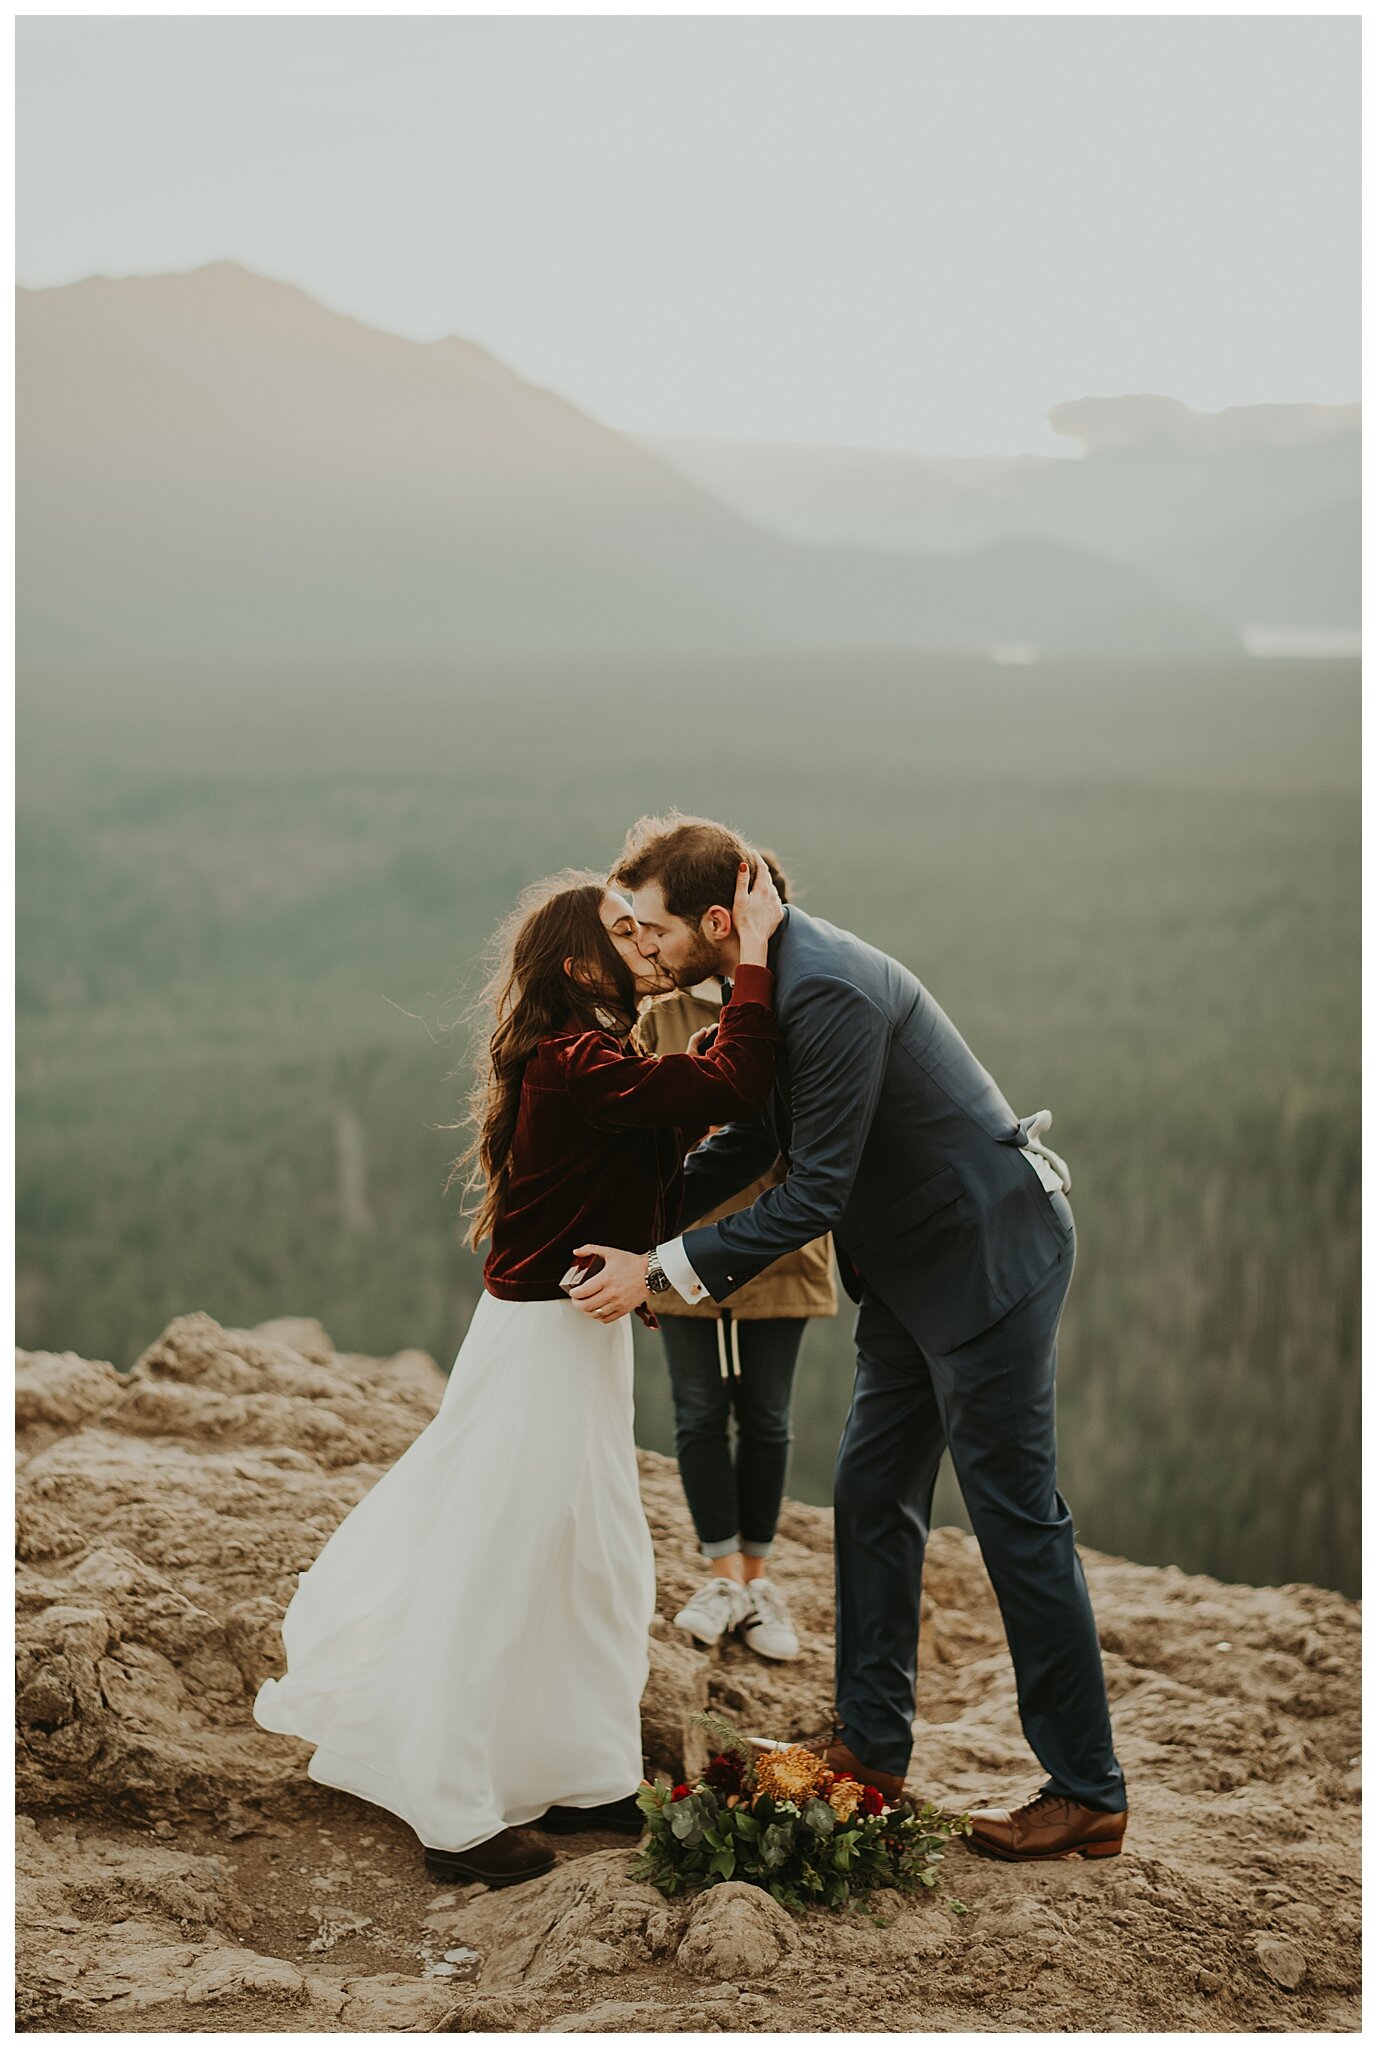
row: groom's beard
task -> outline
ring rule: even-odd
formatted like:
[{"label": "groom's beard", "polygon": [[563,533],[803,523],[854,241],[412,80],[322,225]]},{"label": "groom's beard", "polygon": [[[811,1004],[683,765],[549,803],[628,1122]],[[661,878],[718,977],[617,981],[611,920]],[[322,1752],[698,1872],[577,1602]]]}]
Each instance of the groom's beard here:
[{"label": "groom's beard", "polygon": [[692,988],[705,980],[721,976],[718,947],[700,933],[694,933],[687,958],[667,969],[675,987],[682,989]]}]

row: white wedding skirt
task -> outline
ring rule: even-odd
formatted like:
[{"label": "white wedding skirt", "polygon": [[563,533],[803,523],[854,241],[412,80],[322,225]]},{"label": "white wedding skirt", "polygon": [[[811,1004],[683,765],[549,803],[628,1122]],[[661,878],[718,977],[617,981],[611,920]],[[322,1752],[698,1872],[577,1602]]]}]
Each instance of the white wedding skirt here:
[{"label": "white wedding skirt", "polygon": [[640,1497],[633,1434],[633,1370],[630,1319],[604,1326],[567,1301],[507,1302],[482,1294],[433,1421],[337,1528],[299,1584],[281,1624],[288,1672],[261,1685],[252,1711],[260,1727],[314,1743],[309,1776],[399,1814],[427,1847],[458,1852],[541,1815],[550,1804],[593,1805],[634,1793],[642,1777],[639,1702],[649,1673],[648,1633],[655,1603],[654,1552]]}]

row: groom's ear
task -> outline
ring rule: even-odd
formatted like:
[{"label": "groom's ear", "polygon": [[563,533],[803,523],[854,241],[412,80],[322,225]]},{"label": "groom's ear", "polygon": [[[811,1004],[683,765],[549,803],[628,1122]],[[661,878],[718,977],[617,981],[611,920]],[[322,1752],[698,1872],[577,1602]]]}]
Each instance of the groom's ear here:
[{"label": "groom's ear", "polygon": [[713,905],[704,914],[700,922],[700,928],[704,936],[715,942],[721,942],[731,935],[733,927],[732,915],[730,910],[720,905]]}]

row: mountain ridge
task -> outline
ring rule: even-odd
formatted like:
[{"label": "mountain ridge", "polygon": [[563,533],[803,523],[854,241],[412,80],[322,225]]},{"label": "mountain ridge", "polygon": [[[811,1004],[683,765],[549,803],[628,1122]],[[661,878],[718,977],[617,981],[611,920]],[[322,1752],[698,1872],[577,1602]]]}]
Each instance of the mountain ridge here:
[{"label": "mountain ridge", "polygon": [[[858,544],[948,555],[988,546],[997,538],[1049,537],[1135,570],[1182,601],[1208,607],[1241,631],[1259,619],[1257,604],[1285,604],[1285,622],[1356,627],[1360,614],[1361,406],[1250,406],[1204,415],[1160,394],[1070,401],[1049,410],[1048,421],[1082,443],[1079,455],[929,456],[911,451],[853,449],[821,444],[716,441],[708,437],[644,436],[643,444],[761,530],[817,547]],[[1278,574],[1273,529],[1290,523],[1299,543]]]},{"label": "mountain ridge", "polygon": [[55,636],[104,651],[191,654],[208,644],[249,653],[492,649],[700,651],[803,647],[981,648],[1012,640],[1071,655],[1236,653],[1237,636],[1207,608],[1160,591],[1149,576],[1075,545],[920,558],[901,548],[807,547],[758,530],[663,459],[459,336],[418,343],[326,308],[299,288],[226,263],[152,278],[86,280],[18,296],[20,600],[31,652]]}]

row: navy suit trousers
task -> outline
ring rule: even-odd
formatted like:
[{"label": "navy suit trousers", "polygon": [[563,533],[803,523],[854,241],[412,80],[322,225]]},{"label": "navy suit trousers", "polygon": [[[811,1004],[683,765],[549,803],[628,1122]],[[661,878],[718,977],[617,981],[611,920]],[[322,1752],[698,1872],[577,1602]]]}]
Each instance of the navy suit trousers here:
[{"label": "navy suit trousers", "polygon": [[1057,1486],[1055,1423],[1056,1335],[1074,1261],[1074,1233],[1057,1263],[1000,1322],[952,1352],[928,1353],[868,1289],[856,1321],[857,1367],[853,1397],[838,1454],[835,1497],[837,1703],[848,1746],[874,1768],[903,1774],[911,1757],[923,1560],[939,1463],[948,1450],[1001,1612],[1014,1670],[1023,1732],[1046,1775],[1044,1788],[1106,1811],[1126,1811],[1125,1778],[1114,1751],[1099,1642],[1068,1506]]}]

